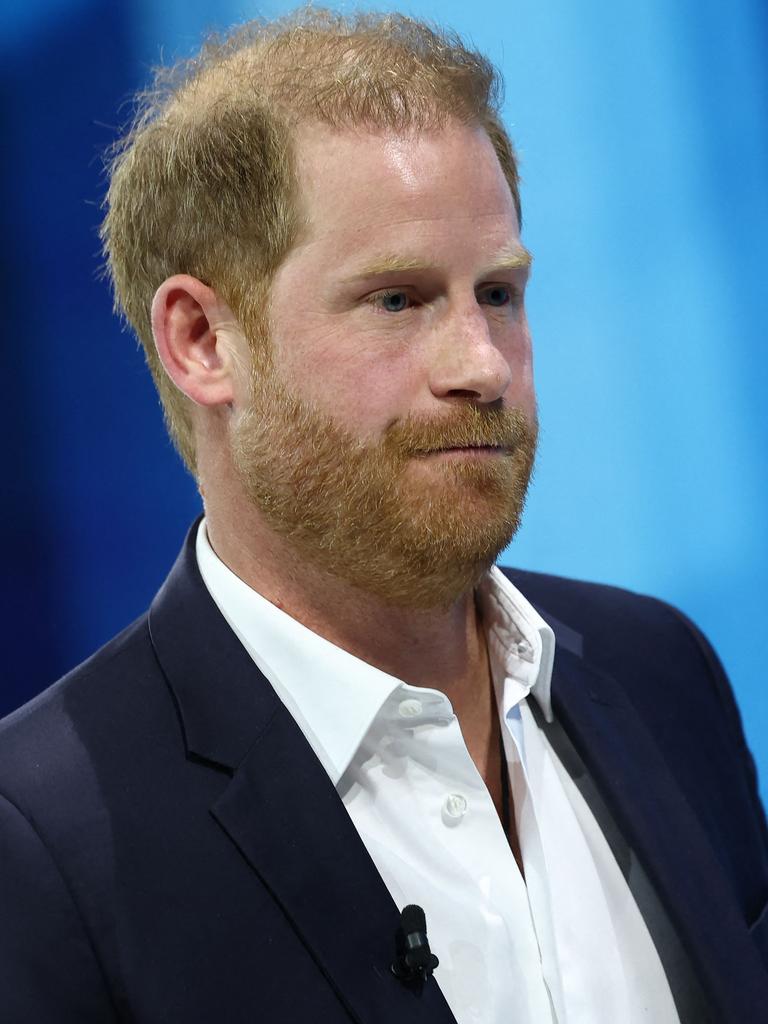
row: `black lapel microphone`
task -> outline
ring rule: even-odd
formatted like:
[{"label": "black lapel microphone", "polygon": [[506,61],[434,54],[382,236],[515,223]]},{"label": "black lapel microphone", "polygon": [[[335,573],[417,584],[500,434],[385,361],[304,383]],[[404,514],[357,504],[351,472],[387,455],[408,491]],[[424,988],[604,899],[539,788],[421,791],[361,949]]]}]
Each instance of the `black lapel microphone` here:
[{"label": "black lapel microphone", "polygon": [[440,962],[431,952],[427,938],[425,914],[422,908],[416,905],[408,905],[402,909],[400,925],[396,934],[396,946],[397,956],[391,966],[393,974],[400,980],[405,982],[417,980],[426,981]]}]

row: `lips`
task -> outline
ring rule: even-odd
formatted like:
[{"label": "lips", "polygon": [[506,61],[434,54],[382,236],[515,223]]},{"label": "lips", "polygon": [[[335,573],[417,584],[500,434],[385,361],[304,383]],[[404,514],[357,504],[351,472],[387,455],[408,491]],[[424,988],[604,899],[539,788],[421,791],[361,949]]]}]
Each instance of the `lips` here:
[{"label": "lips", "polygon": [[509,452],[508,448],[497,445],[466,445],[462,446],[454,446],[431,449],[422,453],[423,455],[438,454],[463,453],[471,454],[475,453],[480,454],[505,454]]}]

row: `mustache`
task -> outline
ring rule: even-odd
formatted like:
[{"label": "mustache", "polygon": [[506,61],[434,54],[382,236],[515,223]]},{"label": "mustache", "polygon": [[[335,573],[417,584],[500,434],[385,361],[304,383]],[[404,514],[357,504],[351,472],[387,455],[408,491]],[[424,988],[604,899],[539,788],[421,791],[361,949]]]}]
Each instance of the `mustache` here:
[{"label": "mustache", "polygon": [[391,426],[384,436],[385,447],[401,457],[412,457],[448,448],[483,447],[497,447],[512,451],[536,438],[538,430],[537,417],[530,418],[517,407],[509,408],[468,404],[456,407],[451,414],[438,417],[411,415]]}]

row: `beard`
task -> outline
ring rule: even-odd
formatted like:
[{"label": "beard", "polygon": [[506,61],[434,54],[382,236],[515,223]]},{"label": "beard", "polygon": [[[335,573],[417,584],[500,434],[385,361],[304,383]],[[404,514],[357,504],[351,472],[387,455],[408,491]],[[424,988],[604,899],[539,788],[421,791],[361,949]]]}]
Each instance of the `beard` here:
[{"label": "beard", "polygon": [[[477,584],[518,530],[535,458],[538,425],[519,410],[465,403],[438,417],[410,416],[392,424],[378,442],[363,442],[327,414],[291,392],[278,377],[273,366],[262,366],[252,381],[252,402],[231,424],[230,442],[234,468],[250,501],[256,506],[266,524],[315,567],[392,605],[422,610],[448,608]],[[505,453],[457,459],[427,454],[446,447],[501,446]]]}]

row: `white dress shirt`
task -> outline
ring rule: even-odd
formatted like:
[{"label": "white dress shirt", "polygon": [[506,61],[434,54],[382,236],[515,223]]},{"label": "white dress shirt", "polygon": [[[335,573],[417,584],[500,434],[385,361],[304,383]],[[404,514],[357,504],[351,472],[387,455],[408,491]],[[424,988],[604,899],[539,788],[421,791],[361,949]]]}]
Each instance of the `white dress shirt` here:
[{"label": "white dress shirt", "polygon": [[493,567],[478,590],[509,773],[510,786],[525,875],[521,875],[487,789],[468,752],[448,697],[440,691],[408,685],[346,652],[294,620],[236,577],[214,554],[202,522],[197,535],[197,559],[204,582],[223,615],[295,719],[337,789],[360,836],[398,907],[414,902],[425,909],[430,945],[441,961],[434,976],[459,1024],[680,1024],[667,979],[648,930],[599,826],[532,714],[527,697],[533,697],[547,721],[551,721],[550,684],[555,645],[552,630],[503,574]]}]

